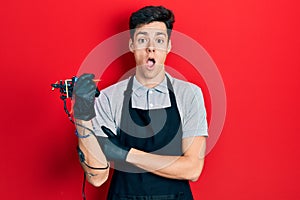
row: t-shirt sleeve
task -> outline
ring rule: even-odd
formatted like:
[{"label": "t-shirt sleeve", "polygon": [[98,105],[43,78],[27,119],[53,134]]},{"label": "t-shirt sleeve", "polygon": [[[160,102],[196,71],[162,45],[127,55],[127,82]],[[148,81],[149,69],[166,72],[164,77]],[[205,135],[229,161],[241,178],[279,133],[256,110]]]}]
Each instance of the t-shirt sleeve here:
[{"label": "t-shirt sleeve", "polygon": [[95,103],[95,107],[96,117],[93,118],[92,121],[94,131],[96,136],[102,136],[107,137],[103,132],[101,128],[101,126],[105,126],[115,133],[116,128],[115,125],[114,119],[112,114],[111,103],[109,100],[108,96],[105,93],[101,92],[100,93],[99,97],[96,98]]},{"label": "t-shirt sleeve", "polygon": [[183,138],[195,136],[208,136],[208,129],[206,116],[206,112],[203,95],[201,89],[197,86],[192,84],[190,88],[189,94],[185,102],[184,100],[185,112],[182,123],[183,129]]}]

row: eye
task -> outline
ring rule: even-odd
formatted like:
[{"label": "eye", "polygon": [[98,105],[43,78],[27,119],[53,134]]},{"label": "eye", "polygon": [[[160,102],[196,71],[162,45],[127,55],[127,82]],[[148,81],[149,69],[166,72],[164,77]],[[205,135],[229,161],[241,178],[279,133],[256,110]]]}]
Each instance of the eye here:
[{"label": "eye", "polygon": [[139,44],[143,44],[147,43],[147,39],[145,38],[140,38],[137,40]]},{"label": "eye", "polygon": [[156,38],[156,43],[160,44],[164,44],[164,39],[158,38],[157,40]]}]

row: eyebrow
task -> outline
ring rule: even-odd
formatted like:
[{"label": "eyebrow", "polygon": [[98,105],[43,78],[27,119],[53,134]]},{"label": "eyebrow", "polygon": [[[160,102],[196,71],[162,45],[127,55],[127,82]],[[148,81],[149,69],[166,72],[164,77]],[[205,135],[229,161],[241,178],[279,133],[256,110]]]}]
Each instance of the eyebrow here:
[{"label": "eyebrow", "polygon": [[148,35],[148,32],[144,32],[140,31],[136,34],[136,36],[141,35]]},{"label": "eyebrow", "polygon": [[166,36],[166,33],[162,32],[158,32],[157,31],[156,36],[161,35]]}]

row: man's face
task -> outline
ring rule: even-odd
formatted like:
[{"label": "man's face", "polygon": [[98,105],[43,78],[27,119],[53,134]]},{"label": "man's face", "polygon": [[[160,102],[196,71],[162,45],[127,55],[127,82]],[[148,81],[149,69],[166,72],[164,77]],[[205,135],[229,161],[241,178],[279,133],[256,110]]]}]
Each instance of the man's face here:
[{"label": "man's face", "polygon": [[130,49],[134,54],[135,59],[136,63],[136,75],[141,79],[153,80],[162,81],[159,79],[164,78],[165,73],[164,68],[164,63],[167,55],[170,50],[170,43],[168,40],[167,30],[166,25],[162,22],[153,22],[142,26],[136,29],[134,35],[133,40],[130,40]]}]

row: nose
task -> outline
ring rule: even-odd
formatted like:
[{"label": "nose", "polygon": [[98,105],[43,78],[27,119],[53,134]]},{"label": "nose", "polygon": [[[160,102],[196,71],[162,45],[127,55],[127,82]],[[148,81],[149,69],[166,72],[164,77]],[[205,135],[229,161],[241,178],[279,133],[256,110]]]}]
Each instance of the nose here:
[{"label": "nose", "polygon": [[154,53],[155,51],[155,47],[154,42],[151,38],[148,42],[147,48],[147,52],[150,53]]},{"label": "nose", "polygon": [[155,50],[154,46],[151,46],[147,47],[147,52],[150,53],[154,53],[155,51]]}]

